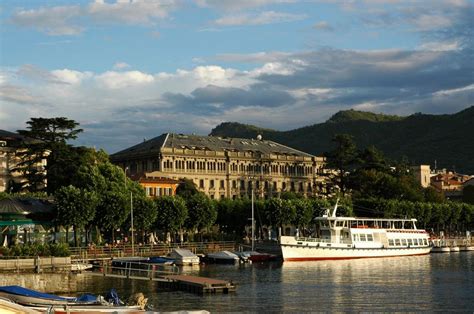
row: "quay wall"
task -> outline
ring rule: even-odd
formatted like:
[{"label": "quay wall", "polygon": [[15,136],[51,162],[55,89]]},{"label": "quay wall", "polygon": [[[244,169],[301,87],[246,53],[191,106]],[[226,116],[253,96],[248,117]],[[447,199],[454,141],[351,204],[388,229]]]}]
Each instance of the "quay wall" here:
[{"label": "quay wall", "polygon": [[45,271],[47,272],[51,271],[55,272],[60,271],[70,271],[71,267],[71,257],[35,257],[33,258],[22,258],[4,259],[0,259],[0,273],[9,272],[29,272],[27,271],[41,272]]},{"label": "quay wall", "polygon": [[77,277],[82,276],[81,274],[63,273],[43,273],[39,274],[31,273],[2,273],[0,276],[0,286],[13,285],[21,286],[43,292],[54,293],[74,294],[77,290]]}]

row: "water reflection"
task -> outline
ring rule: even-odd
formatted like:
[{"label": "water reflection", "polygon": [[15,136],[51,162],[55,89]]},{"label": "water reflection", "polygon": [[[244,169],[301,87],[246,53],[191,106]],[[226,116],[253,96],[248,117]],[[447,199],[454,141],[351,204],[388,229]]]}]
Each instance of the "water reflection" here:
[{"label": "water reflection", "polygon": [[302,304],[306,304],[313,310],[348,311],[416,310],[428,310],[432,301],[430,270],[431,261],[429,256],[421,256],[419,257],[388,258],[313,262],[291,263],[284,263],[282,267],[282,285],[288,287],[288,293],[283,294],[282,298],[289,301],[285,304],[285,310],[295,310],[294,305],[291,299],[298,298]]},{"label": "water reflection", "polygon": [[197,267],[183,267],[182,272],[186,274],[231,280],[237,284],[237,293],[201,296],[179,291],[166,291],[158,287],[156,283],[149,281],[99,277],[84,275],[77,276],[78,291],[102,293],[113,287],[117,289],[120,295],[127,296],[142,291],[157,310],[164,311],[203,309],[213,312],[265,312],[340,311],[346,312],[403,311],[458,311],[471,312],[474,308],[474,300],[471,295],[474,284],[474,252],[465,253],[432,255],[413,257],[307,262],[272,263],[245,265],[204,265]]}]

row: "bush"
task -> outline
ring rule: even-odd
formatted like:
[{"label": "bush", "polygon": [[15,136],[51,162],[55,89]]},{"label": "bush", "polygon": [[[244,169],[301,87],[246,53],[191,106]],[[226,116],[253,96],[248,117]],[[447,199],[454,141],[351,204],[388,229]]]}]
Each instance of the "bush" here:
[{"label": "bush", "polygon": [[46,256],[65,257],[70,256],[69,246],[65,244],[34,244],[25,244],[12,246],[10,249],[6,248],[1,248],[0,255],[9,256],[21,256],[23,257]]}]

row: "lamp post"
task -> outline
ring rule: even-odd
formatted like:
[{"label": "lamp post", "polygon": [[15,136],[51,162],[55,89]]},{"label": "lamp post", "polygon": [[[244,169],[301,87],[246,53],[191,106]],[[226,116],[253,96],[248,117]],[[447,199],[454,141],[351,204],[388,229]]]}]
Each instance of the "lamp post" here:
[{"label": "lamp post", "polygon": [[[135,254],[134,245],[134,229],[133,210],[133,195],[131,190],[130,192],[130,196],[131,214],[131,234],[132,252],[132,256],[136,255]],[[126,167],[124,170],[125,178],[124,177],[125,188],[126,186],[126,178],[127,180],[126,171],[130,168]]]}]

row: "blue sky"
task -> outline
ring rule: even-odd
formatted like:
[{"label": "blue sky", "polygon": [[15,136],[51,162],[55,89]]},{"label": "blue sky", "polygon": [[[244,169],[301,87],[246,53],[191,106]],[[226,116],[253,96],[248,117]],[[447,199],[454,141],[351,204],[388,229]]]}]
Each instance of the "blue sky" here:
[{"label": "blue sky", "polygon": [[111,153],[167,132],[208,134],[212,128],[224,121],[234,121],[282,130],[287,130],[322,122],[339,110],[354,109],[393,114],[407,115],[417,112],[438,114],[456,112],[474,104],[473,26],[474,2],[469,0],[368,0],[354,1],[310,0],[252,0],[46,1],[41,0],[21,1],[6,0],[0,3],[0,128],[12,131],[23,128],[30,117],[66,116],[79,122],[85,130],[77,144],[102,148]]}]

